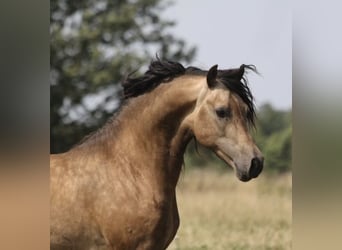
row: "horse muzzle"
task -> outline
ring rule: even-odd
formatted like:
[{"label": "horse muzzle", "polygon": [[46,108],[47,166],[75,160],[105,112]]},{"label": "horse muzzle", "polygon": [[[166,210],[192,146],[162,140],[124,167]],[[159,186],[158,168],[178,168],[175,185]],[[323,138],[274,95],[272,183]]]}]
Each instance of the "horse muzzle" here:
[{"label": "horse muzzle", "polygon": [[249,167],[248,171],[237,171],[237,176],[241,181],[246,182],[250,180],[259,176],[263,169],[264,158],[262,157],[254,157],[251,161],[250,167]]}]

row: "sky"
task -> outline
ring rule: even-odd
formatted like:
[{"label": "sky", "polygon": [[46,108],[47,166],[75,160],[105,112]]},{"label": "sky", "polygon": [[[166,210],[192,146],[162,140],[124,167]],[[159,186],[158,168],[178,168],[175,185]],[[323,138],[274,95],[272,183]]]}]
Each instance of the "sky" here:
[{"label": "sky", "polygon": [[257,108],[267,101],[278,109],[288,109],[292,107],[292,21],[290,1],[282,1],[262,0],[256,1],[204,0],[200,1],[190,0],[174,0],[174,4],[164,11],[162,18],[173,20],[177,23],[171,30],[173,35],[185,39],[188,44],[197,46],[197,54],[191,65],[206,69],[216,64],[222,69],[238,67],[242,64],[254,64],[262,75],[248,74],[249,83],[256,100]]}]

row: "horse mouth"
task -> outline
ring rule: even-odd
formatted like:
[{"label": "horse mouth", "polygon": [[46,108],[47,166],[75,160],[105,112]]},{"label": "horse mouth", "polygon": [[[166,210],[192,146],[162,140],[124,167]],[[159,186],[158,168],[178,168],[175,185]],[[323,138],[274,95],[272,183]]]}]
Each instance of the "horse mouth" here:
[{"label": "horse mouth", "polygon": [[239,170],[233,159],[228,155],[219,149],[215,150],[216,155],[230,166],[235,170],[237,178],[241,181],[243,182],[247,182],[253,178],[248,175],[249,174]]},{"label": "horse mouth", "polygon": [[249,176],[245,174],[237,174],[238,179],[243,182],[247,182],[251,180],[252,178]]},{"label": "horse mouth", "polygon": [[230,166],[234,169],[236,169],[236,165],[234,161],[230,156],[226,154],[222,151],[220,149],[216,149],[218,150],[215,150],[216,155]]}]

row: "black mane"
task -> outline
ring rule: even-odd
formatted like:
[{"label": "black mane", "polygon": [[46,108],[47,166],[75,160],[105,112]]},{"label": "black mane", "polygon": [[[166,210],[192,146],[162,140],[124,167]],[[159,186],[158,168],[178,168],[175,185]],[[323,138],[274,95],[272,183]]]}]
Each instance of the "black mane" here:
[{"label": "black mane", "polygon": [[148,69],[143,76],[135,78],[129,77],[123,82],[124,94],[125,99],[138,96],[143,94],[152,90],[156,87],[163,82],[171,81],[176,77],[184,74],[186,70],[180,63],[169,61],[162,61],[157,58],[157,60],[151,62]]},{"label": "black mane", "polygon": [[[183,75],[197,75],[206,76],[208,72],[192,66],[185,68],[181,63],[166,60],[164,61],[157,58],[157,60],[151,62],[148,69],[143,76],[134,78],[135,77],[129,77],[123,82],[124,94],[124,99],[127,99],[141,95],[151,91],[162,83],[171,81],[176,77]],[[253,65],[243,65],[238,68],[223,70],[218,70],[217,76],[217,80],[226,86],[231,91],[238,95],[246,104],[248,107],[247,119],[253,126],[255,121],[255,105],[253,96],[248,86],[248,82],[245,73],[249,70],[257,73],[256,67]]]}]

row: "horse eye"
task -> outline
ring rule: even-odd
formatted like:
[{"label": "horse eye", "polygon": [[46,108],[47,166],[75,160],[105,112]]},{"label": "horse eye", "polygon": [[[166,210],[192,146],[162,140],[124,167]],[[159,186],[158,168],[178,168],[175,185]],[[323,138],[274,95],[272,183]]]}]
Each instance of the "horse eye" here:
[{"label": "horse eye", "polygon": [[229,117],[231,113],[230,114],[230,109],[226,108],[219,108],[215,110],[216,114],[219,118],[225,118]]}]

